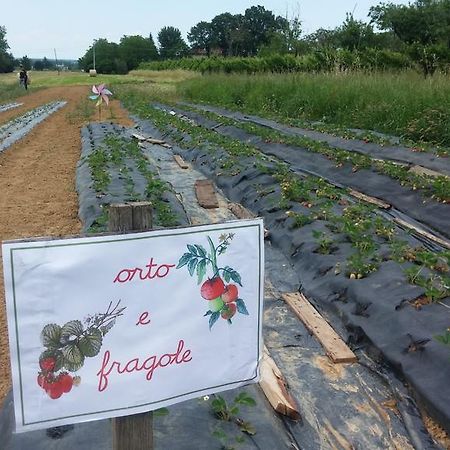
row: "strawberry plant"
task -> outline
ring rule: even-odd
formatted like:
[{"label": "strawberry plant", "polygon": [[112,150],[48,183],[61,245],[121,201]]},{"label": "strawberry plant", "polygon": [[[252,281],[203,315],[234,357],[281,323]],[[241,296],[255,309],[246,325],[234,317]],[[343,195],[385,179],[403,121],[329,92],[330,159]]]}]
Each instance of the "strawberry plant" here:
[{"label": "strawberry plant", "polygon": [[81,370],[86,357],[95,357],[100,351],[104,337],[114,325],[117,318],[123,315],[125,307],[119,307],[120,301],[114,306],[111,301],[106,312],[89,316],[84,320],[84,324],[78,320],[72,320],[61,326],[53,323],[45,325],[40,335],[42,344],[45,348],[39,358],[39,370],[36,383],[53,399],[59,398],[65,393],[71,392],[72,386],[78,386],[81,381],[80,377],[69,374]]},{"label": "strawberry plant", "polygon": [[[225,320],[231,325],[232,319],[237,312],[243,315],[249,315],[246,305],[243,299],[239,297],[239,292],[236,284],[242,287],[242,282],[240,274],[234,269],[229,266],[219,267],[218,262],[219,256],[224,255],[230,245],[234,237],[234,233],[224,233],[219,238],[219,243],[216,247],[211,238],[208,235],[209,252],[201,245],[197,244],[191,245],[187,245],[188,252],[184,253],[180,259],[176,268],[179,269],[186,266],[190,276],[197,275],[197,281],[200,286],[201,283],[200,294],[208,303],[208,310],[204,316],[209,318],[209,329],[211,330],[214,324],[221,318]],[[208,268],[213,275],[203,282],[207,274]],[[230,283],[232,281],[237,284]]]},{"label": "strawberry plant", "polygon": [[[253,407],[256,405],[256,401],[244,391],[236,396],[230,405],[221,395],[214,395],[214,398],[211,403],[211,407],[215,417],[221,421],[232,422],[237,425],[237,426],[241,432],[251,436],[257,433],[252,424],[238,417],[241,406],[248,406]],[[222,449],[231,450],[235,449],[234,445],[239,444],[244,442],[244,436],[240,435],[230,437],[222,428],[218,427],[213,431],[213,436],[219,439],[222,443]]]}]

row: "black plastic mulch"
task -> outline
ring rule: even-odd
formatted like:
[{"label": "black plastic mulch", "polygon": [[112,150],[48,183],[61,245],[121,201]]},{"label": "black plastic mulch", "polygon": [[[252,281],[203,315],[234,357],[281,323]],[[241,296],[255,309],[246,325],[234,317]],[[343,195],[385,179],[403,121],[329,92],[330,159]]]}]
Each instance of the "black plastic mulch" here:
[{"label": "black plastic mulch", "polygon": [[205,117],[201,114],[176,108],[162,107],[166,110],[173,110],[193,120],[200,125],[228,137],[253,145],[266,154],[277,158],[288,163],[293,170],[321,177],[338,186],[349,187],[373,197],[383,199],[401,212],[436,231],[445,237],[450,237],[450,205],[441,203],[429,198],[425,197],[419,192],[405,186],[401,186],[396,180],[370,169],[363,169],[353,172],[351,165],[345,164],[341,167],[336,167],[335,163],[323,155],[311,152],[305,149],[276,143],[267,143],[261,138],[236,127],[224,125]]},{"label": "black plastic mulch", "polygon": [[[185,135],[185,148],[179,148],[182,156],[208,177],[212,179],[231,201],[239,202],[265,220],[265,226],[269,229],[272,243],[288,257],[299,278],[301,289],[319,308],[339,315],[346,326],[354,346],[365,346],[376,351],[402,377],[412,386],[418,398],[450,433],[450,386],[448,382],[450,375],[449,353],[447,348],[432,338],[443,332],[450,324],[450,297],[441,301],[448,307],[437,304],[426,305],[418,311],[407,303],[423,295],[423,289],[407,283],[404,273],[405,266],[392,261],[383,261],[378,271],[365,278],[358,280],[349,279],[343,271],[337,274],[333,269],[338,262],[344,262],[351,253],[350,244],[344,242],[336,244],[337,249],[330,255],[323,255],[317,252],[317,243],[311,231],[325,229],[325,222],[318,221],[300,228],[293,228],[292,219],[288,218],[283,210],[277,206],[280,190],[278,182],[270,175],[262,173],[255,166],[253,158],[240,158],[240,174],[232,176],[226,175],[220,167],[220,158],[227,155],[226,151],[209,144],[209,149],[191,148],[189,135]],[[421,245],[420,241],[406,233],[402,237],[412,245]],[[415,350],[414,343],[420,340],[429,340],[423,347]],[[257,191],[272,192],[262,197]]]},{"label": "black plastic mulch", "polygon": [[[221,108],[209,105],[202,105],[186,103],[180,103],[206,111],[215,113],[228,118],[240,121],[248,122],[263,126],[289,135],[305,137],[321,142],[325,142],[331,146],[336,148],[359,153],[367,155],[371,157],[414,165],[419,165],[441,173],[450,176],[450,158],[446,157],[441,157],[431,152],[420,152],[414,149],[399,145],[387,146],[382,146],[378,144],[356,139],[347,139],[327,133],[290,126],[271,120],[252,115],[247,115],[243,113],[231,111]],[[363,132],[360,130],[351,130],[354,131]]]},{"label": "black plastic mulch", "polygon": [[[130,156],[124,155],[124,164],[120,167],[109,162],[104,169],[109,173],[110,181],[104,192],[96,192],[93,184],[92,173],[89,163],[88,158],[96,149],[104,149],[108,155],[109,151],[104,139],[110,136],[119,137],[127,142],[131,141],[133,131],[117,125],[106,123],[100,124],[91,124],[83,128],[81,132],[81,141],[82,145],[81,156],[77,166],[76,186],[79,198],[79,217],[83,224],[83,231],[86,232],[94,226],[95,232],[106,231],[105,217],[107,206],[113,203],[121,203],[129,201],[141,201],[148,200],[146,192],[148,182],[136,165],[136,161]],[[182,206],[170,187],[168,185],[161,194],[161,198],[175,215],[178,225],[187,225],[189,222]],[[147,161],[147,166],[151,171],[156,173],[156,169]],[[156,226],[159,222],[158,215],[153,218]],[[130,186],[123,168],[132,181]]]}]

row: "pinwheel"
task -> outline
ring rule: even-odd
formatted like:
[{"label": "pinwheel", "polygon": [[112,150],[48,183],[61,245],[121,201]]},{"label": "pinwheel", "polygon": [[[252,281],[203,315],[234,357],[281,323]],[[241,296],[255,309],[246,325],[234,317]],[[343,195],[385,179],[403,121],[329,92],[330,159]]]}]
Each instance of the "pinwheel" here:
[{"label": "pinwheel", "polygon": [[92,92],[97,95],[92,95],[91,94],[90,99],[95,100],[97,100],[96,106],[101,106],[102,101],[105,101],[106,105],[109,105],[109,100],[108,96],[113,94],[112,93],[112,92],[107,89],[105,85],[106,84],[101,84],[97,86],[94,85],[92,88]]}]

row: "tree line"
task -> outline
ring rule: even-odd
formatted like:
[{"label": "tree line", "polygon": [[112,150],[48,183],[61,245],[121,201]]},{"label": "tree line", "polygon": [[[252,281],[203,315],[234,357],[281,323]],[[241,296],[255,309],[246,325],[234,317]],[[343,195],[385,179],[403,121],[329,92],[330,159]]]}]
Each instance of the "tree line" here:
[{"label": "tree line", "polygon": [[[290,17],[277,16],[262,6],[254,6],[245,10],[243,14],[222,13],[216,16],[210,22],[202,21],[193,26],[188,33],[186,43],[178,27],[166,26],[159,31],[156,45],[151,34],[147,37],[137,36],[123,36],[118,44],[104,39],[98,39],[78,61],[80,68],[86,71],[94,67],[94,49],[96,58],[96,69],[102,73],[116,73],[123,74],[138,67],[142,63],[154,61],[175,60],[191,56],[252,57],[268,57],[284,55],[305,56],[312,54],[327,55],[352,53],[354,57],[367,51],[380,51],[390,59],[399,59],[398,54],[419,66],[427,76],[438,69],[447,67],[450,63],[450,0],[416,0],[408,5],[397,5],[390,3],[381,3],[371,8],[366,22],[355,19],[352,14],[347,14],[343,24],[333,29],[321,28],[309,35],[302,35],[301,17],[294,15]],[[4,27],[0,27],[0,71],[6,71],[14,61],[6,43]]]}]

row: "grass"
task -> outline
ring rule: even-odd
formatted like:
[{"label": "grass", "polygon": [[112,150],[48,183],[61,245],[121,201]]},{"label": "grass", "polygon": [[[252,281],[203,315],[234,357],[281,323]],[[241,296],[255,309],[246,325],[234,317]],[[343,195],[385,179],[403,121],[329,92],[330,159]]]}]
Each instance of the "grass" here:
[{"label": "grass", "polygon": [[[179,70],[175,71],[155,71],[144,70],[140,71],[132,71],[126,75],[106,75],[100,74],[96,77],[91,77],[87,74],[82,72],[68,72],[44,71],[40,72],[32,71],[28,72],[31,78],[30,93],[37,89],[68,86],[85,86],[104,83],[110,86],[114,85],[131,84],[134,86],[142,86],[144,90],[150,90],[160,91],[160,95],[164,95],[176,92],[175,84],[183,81],[200,77],[200,75],[192,72]],[[18,85],[16,72],[7,74],[0,74],[0,102],[5,102],[24,95],[25,91]]]},{"label": "grass", "polygon": [[359,73],[337,74],[295,74],[251,75],[210,75],[184,81],[179,86],[179,93],[181,97],[194,101],[220,105],[286,121],[297,119],[317,121],[342,127],[369,130],[405,137],[416,142],[427,142],[435,145],[450,146],[450,84],[448,76],[440,75],[427,79],[411,71],[397,74],[367,74]]}]

